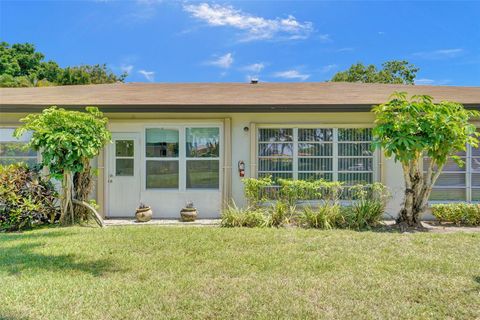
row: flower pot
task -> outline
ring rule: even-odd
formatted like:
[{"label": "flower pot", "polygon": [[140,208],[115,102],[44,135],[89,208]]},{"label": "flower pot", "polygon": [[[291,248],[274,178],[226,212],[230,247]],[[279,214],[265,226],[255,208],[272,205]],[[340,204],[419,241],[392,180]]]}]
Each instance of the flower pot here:
[{"label": "flower pot", "polygon": [[181,221],[186,222],[191,222],[196,220],[197,216],[197,212],[196,208],[183,208],[180,212],[181,217]]},{"label": "flower pot", "polygon": [[146,222],[151,220],[152,218],[153,213],[150,207],[145,207],[147,208],[137,208],[135,215],[137,221],[140,222]]}]

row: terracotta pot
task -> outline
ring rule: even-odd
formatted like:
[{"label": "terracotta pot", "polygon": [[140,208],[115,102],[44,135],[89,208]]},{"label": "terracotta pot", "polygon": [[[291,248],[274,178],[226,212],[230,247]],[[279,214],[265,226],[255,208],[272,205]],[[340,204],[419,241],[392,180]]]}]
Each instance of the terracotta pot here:
[{"label": "terracotta pot", "polygon": [[183,208],[180,212],[181,217],[181,221],[186,222],[191,222],[196,220],[197,216],[197,212],[196,208]]},{"label": "terracotta pot", "polygon": [[138,208],[136,211],[135,216],[137,221],[140,222],[146,222],[151,220],[152,218],[153,213],[150,207],[146,207],[148,208]]}]

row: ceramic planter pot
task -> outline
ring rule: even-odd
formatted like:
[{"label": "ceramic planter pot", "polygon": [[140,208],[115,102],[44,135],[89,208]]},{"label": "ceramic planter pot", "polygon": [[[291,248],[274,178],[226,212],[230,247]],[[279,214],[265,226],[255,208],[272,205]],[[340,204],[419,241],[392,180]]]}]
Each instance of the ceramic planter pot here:
[{"label": "ceramic planter pot", "polygon": [[137,208],[135,215],[137,221],[140,222],[146,222],[151,220],[152,218],[153,213],[150,206],[145,208]]},{"label": "ceramic planter pot", "polygon": [[197,212],[196,208],[183,208],[180,212],[181,217],[181,221],[186,222],[191,222],[196,220],[197,216]]}]

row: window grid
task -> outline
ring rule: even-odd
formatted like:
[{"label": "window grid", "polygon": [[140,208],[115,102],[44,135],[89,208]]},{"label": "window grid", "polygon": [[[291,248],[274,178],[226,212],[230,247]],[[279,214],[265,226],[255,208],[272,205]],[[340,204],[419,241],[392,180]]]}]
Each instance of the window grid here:
[{"label": "window grid", "polygon": [[[476,170],[473,163],[480,163],[480,148],[474,148],[468,144],[465,154],[460,156],[464,162],[464,166],[461,168],[455,165],[455,167],[462,170],[457,170],[443,170],[432,189],[432,193],[430,202],[433,203],[456,202],[480,202],[480,193],[477,192],[480,190],[480,183],[476,182],[477,177],[480,177],[480,165]],[[464,178],[465,183],[458,185],[446,185],[438,184],[441,178],[446,178],[447,175],[453,175],[456,174],[462,174]],[[443,190],[447,195],[448,190],[453,191],[453,190],[458,191],[462,190],[463,196],[454,198],[452,193],[449,194],[452,199],[441,199],[437,198],[438,192]],[[424,162],[428,161],[428,157],[424,157]],[[424,165],[424,173],[426,173],[426,165]],[[452,165],[451,163],[448,167],[451,169]]]},{"label": "window grid", "polygon": [[[348,182],[356,182],[355,180],[366,178],[368,183],[376,180],[376,158],[374,152],[367,155],[345,155],[339,156],[339,144],[343,144],[346,147],[353,144],[364,144],[370,146],[371,140],[371,132],[369,128],[355,128],[366,130],[360,134],[361,141],[351,140],[353,139],[339,141],[339,130],[347,130],[349,128],[289,128],[287,129],[279,127],[275,128],[263,128],[259,127],[257,132],[258,156],[259,165],[257,172],[259,177],[272,175],[273,179],[279,177],[286,178],[300,179],[307,174],[314,173],[333,181],[339,181],[339,177],[348,184]],[[293,142],[292,149],[292,155],[286,155],[266,156],[261,152],[265,150],[265,145],[288,144]],[[311,155],[307,154],[300,155],[299,150],[299,145],[322,146],[331,145],[331,149],[330,154]],[[325,132],[331,131],[331,136],[323,140],[313,140],[311,141],[307,138],[300,140],[299,130],[322,130]],[[262,161],[272,159],[278,160],[281,159],[292,161],[291,170],[272,170],[272,166],[267,168]],[[349,163],[349,159],[366,159],[361,162],[361,166],[365,163],[369,164],[368,170],[351,170],[351,168],[340,168],[339,163],[343,161],[347,166]],[[270,137],[275,129],[281,132],[291,131],[293,141],[288,140],[280,141],[265,141],[265,136]],[[300,168],[300,163],[305,163],[305,159],[313,159],[311,163],[307,163],[307,167],[315,160],[321,165],[328,167],[326,170]],[[301,136],[305,137],[305,133]]]}]

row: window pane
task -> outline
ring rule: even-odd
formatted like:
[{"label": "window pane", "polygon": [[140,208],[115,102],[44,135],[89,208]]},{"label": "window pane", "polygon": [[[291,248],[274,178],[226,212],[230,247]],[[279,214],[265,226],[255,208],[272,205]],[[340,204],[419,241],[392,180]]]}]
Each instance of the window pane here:
[{"label": "window pane", "polygon": [[179,165],[177,160],[166,161],[158,160],[146,160],[146,188],[178,188],[179,174]]},{"label": "window pane", "polygon": [[300,180],[313,181],[320,180],[333,181],[333,174],[331,173],[300,173],[299,172],[298,177]]},{"label": "window pane", "polygon": [[290,129],[259,129],[259,141],[268,142],[278,142],[293,141],[293,129],[289,128]]},{"label": "window pane", "polygon": [[187,188],[202,188],[219,189],[219,160],[187,160],[187,184]]},{"label": "window pane", "polygon": [[146,157],[178,157],[179,143],[179,134],[178,130],[174,129],[148,128],[150,129],[146,129]]},{"label": "window pane", "polygon": [[292,171],[293,169],[293,163],[292,159],[278,158],[275,158],[271,159],[259,159],[259,171]]},{"label": "window pane", "polygon": [[301,171],[332,171],[333,169],[332,162],[333,162],[332,158],[299,158],[298,161],[298,170]]},{"label": "window pane", "polygon": [[259,178],[267,177],[271,176],[273,181],[275,181],[280,178],[283,179],[291,179],[293,178],[293,174],[291,173],[277,173],[271,172],[273,173],[267,172],[263,172],[258,174]]},{"label": "window pane", "polygon": [[471,161],[472,171],[480,171],[480,158],[472,158]]},{"label": "window pane", "polygon": [[339,128],[338,131],[338,141],[371,141],[372,139],[372,129],[370,128],[349,128],[347,129],[343,128]]},{"label": "window pane", "polygon": [[339,156],[372,156],[373,154],[371,148],[371,143],[338,143],[338,152]]},{"label": "window pane", "polygon": [[18,139],[13,136],[15,129],[13,128],[0,128],[0,141],[3,142],[29,142],[32,136],[32,132],[27,132],[25,133]]},{"label": "window pane", "polygon": [[442,173],[439,177],[435,183],[435,186],[465,186],[466,184],[466,177],[465,173]]},{"label": "window pane", "polygon": [[36,157],[37,153],[33,150],[29,148],[27,144],[24,142],[0,142],[0,156],[3,157],[21,157],[23,156]]},{"label": "window pane", "polygon": [[339,159],[338,170],[341,171],[372,171],[372,167],[373,159],[371,158],[341,158]]},{"label": "window pane", "polygon": [[317,142],[326,141],[332,141],[333,139],[333,130],[331,129],[298,129],[298,140],[301,141],[319,141]]},{"label": "window pane", "polygon": [[429,200],[434,201],[465,201],[466,199],[466,190],[462,188],[442,188],[440,189],[433,189],[431,194]]},{"label": "window pane", "polygon": [[472,201],[480,201],[480,189],[474,188],[472,190]]},{"label": "window pane", "polygon": [[186,153],[187,157],[219,157],[219,128],[186,128]]},{"label": "window pane", "polygon": [[132,140],[116,140],[115,143],[115,153],[117,157],[133,157],[134,155],[134,141]]},{"label": "window pane", "polygon": [[373,182],[373,174],[371,173],[339,173],[338,176],[338,180],[345,183],[347,185],[364,184],[368,184]]},{"label": "window pane", "polygon": [[259,146],[259,156],[290,156],[290,158],[293,154],[293,144],[291,143],[261,143]]},{"label": "window pane", "polygon": [[480,174],[478,173],[472,173],[471,178],[471,182],[472,186],[480,186]]},{"label": "window pane", "polygon": [[480,156],[480,148],[476,148],[472,147],[471,149],[472,153],[472,156]]},{"label": "window pane", "polygon": [[298,148],[298,155],[301,156],[332,156],[333,152],[332,154],[333,147],[332,143],[299,143]]},{"label": "window pane", "polygon": [[134,174],[134,159],[116,159],[116,176],[133,176]]},{"label": "window pane", "polygon": [[[466,169],[466,164],[467,166],[466,162],[463,167],[459,167],[453,160],[449,159],[443,168],[442,172],[443,171],[465,171]],[[430,160],[429,158],[425,158],[423,161],[424,171],[427,171],[430,164]],[[465,158],[463,158],[462,159],[465,163]]]}]

